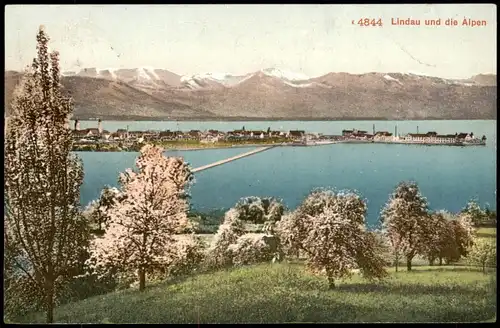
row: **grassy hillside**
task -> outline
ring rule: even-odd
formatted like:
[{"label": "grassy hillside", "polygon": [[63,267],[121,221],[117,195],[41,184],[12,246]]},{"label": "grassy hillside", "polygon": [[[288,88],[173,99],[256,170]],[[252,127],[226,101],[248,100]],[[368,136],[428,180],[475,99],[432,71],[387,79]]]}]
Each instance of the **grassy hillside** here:
[{"label": "grassy hillside", "polygon": [[[76,323],[244,323],[281,322],[459,322],[492,320],[496,312],[496,283],[492,274],[485,275],[475,270],[462,267],[417,267],[414,272],[391,272],[390,278],[382,283],[369,283],[357,276],[351,280],[342,282],[334,291],[328,291],[326,279],[309,275],[301,264],[264,264],[256,266],[246,267],[195,276],[173,283],[164,283],[150,286],[143,294],[133,289],[109,294],[66,305],[56,309],[55,322]],[[43,322],[44,314],[37,314],[22,319],[26,322]]]}]

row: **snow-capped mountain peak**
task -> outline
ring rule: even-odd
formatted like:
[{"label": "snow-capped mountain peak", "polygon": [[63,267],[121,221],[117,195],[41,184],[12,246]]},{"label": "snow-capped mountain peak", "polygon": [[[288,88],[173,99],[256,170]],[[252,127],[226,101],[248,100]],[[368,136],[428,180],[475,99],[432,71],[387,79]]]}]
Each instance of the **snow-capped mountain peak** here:
[{"label": "snow-capped mountain peak", "polygon": [[387,74],[383,76],[384,78],[385,79],[389,81],[393,81],[401,85],[403,85],[399,80]]},{"label": "snow-capped mountain peak", "polygon": [[219,81],[224,81],[228,78],[231,77],[231,74],[225,73],[216,72],[213,72],[209,73],[205,73],[201,75],[202,77],[211,79]]},{"label": "snow-capped mountain peak", "polygon": [[310,78],[309,77],[301,73],[297,73],[289,71],[276,68],[267,68],[267,69],[260,70],[263,74],[285,80],[292,81],[300,81],[307,80]]},{"label": "snow-capped mountain peak", "polygon": [[146,66],[142,66],[144,67],[137,68],[138,76],[139,79],[150,80],[154,80],[152,79],[158,80],[160,79],[158,75],[155,73],[155,69],[152,67]]},{"label": "snow-capped mountain peak", "polygon": [[240,82],[244,77],[239,76],[235,76],[228,73],[212,72],[205,73],[198,74],[192,75],[186,75],[182,76],[180,80],[182,84],[192,89],[198,89],[204,87],[208,84],[216,82],[215,83],[228,87],[232,86]]}]

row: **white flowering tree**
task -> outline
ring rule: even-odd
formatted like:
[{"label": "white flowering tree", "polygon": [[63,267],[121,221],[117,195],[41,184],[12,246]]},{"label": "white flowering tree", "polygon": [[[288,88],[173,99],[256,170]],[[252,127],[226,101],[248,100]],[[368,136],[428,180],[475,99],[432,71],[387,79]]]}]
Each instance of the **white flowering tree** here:
[{"label": "white flowering tree", "polygon": [[467,256],[467,259],[470,264],[480,266],[482,269],[483,273],[486,273],[486,266],[496,266],[496,238],[475,238],[472,248]]},{"label": "white flowering tree", "polygon": [[47,323],[53,322],[53,312],[56,296],[63,280],[70,277],[81,259],[83,249],[87,246],[88,234],[87,224],[80,212],[80,189],[83,179],[82,163],[72,152],[72,138],[69,126],[69,117],[73,107],[71,101],[61,94],[59,63],[58,52],[49,53],[48,46],[49,38],[41,26],[37,36],[37,55],[15,92],[5,137],[4,232],[5,247],[13,251],[8,254],[16,254],[6,262],[13,265],[17,276],[29,281],[29,288],[35,290],[30,294],[37,298],[42,298],[45,306]]},{"label": "white flowering tree", "polygon": [[244,223],[240,218],[240,213],[235,209],[231,209],[225,213],[224,220],[219,227],[217,232],[213,238],[209,247],[207,250],[206,265],[210,268],[220,268],[232,264],[231,251],[229,248],[232,244],[236,243],[239,238],[245,233],[244,227]]},{"label": "white flowering tree", "polygon": [[391,195],[381,213],[382,229],[391,243],[394,254],[401,254],[405,256],[408,271],[411,271],[413,258],[419,254],[424,254],[426,245],[429,243],[433,235],[432,225],[429,216],[426,198],[422,196],[416,183],[412,182],[401,182]]},{"label": "white flowering tree", "polygon": [[327,205],[335,195],[333,191],[326,189],[318,189],[309,194],[295,212],[285,214],[281,220],[277,222],[277,230],[280,242],[286,255],[299,257],[300,254],[306,252],[302,242],[306,237],[308,232],[305,228],[304,221],[307,218],[314,217],[322,212]]},{"label": "white flowering tree", "polygon": [[175,235],[176,241],[172,246],[171,255],[166,263],[151,272],[150,277],[157,280],[163,280],[169,277],[179,276],[191,274],[200,268],[200,265],[204,259],[205,255],[204,253],[205,247],[204,243],[200,237],[193,234],[180,234]]},{"label": "white flowering tree", "polygon": [[472,218],[467,214],[459,213],[454,222],[455,236],[459,250],[460,256],[467,256],[468,251],[472,246],[474,242],[474,238],[476,237],[476,231],[473,222]]},{"label": "white flowering tree", "polygon": [[307,197],[303,204],[299,207],[295,213],[282,219],[289,222],[280,223],[279,230],[280,239],[284,241],[285,246],[301,249],[306,254],[308,267],[314,271],[327,274],[330,289],[335,287],[335,279],[350,277],[355,269],[359,269],[361,274],[368,279],[382,278],[386,275],[385,262],[380,251],[380,243],[373,233],[368,232],[365,226],[366,204],[356,193],[349,192],[345,193],[335,193],[331,191],[316,191]]},{"label": "white flowering tree", "polygon": [[97,238],[93,241],[91,250],[92,256],[89,263],[98,267],[112,266],[123,272],[136,272],[139,282],[139,290],[144,290],[146,283],[146,274],[171,263],[175,243],[181,243],[182,239],[177,239],[172,236],[188,226],[187,212],[188,204],[185,195],[191,179],[191,173],[189,168],[182,158],[164,156],[162,148],[151,145],[147,145],[142,148],[139,156],[136,161],[137,171],[129,169],[120,176],[120,192],[124,195],[124,199],[116,206],[112,207],[108,214],[110,218],[108,226],[102,238]]}]

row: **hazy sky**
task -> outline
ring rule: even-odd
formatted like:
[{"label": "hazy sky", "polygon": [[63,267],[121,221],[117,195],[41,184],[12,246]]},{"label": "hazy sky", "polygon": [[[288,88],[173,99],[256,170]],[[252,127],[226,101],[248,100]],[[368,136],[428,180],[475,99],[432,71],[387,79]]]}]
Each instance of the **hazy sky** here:
[{"label": "hazy sky", "polygon": [[[6,69],[19,70],[30,63],[35,54],[36,34],[39,25],[44,24],[51,39],[51,47],[61,52],[61,64],[64,70],[74,70],[80,67],[115,68],[133,68],[143,66],[167,69],[181,75],[209,72],[222,72],[242,74],[273,66],[314,77],[330,72],[364,73],[369,72],[414,72],[450,78],[462,78],[481,73],[496,73],[496,8],[493,4],[463,5],[423,5],[174,5],[139,5],[121,6],[115,5],[7,6],[5,10],[5,53]],[[423,26],[424,19],[453,18],[460,22],[456,27],[437,26]],[[351,23],[363,17],[382,18],[384,27],[360,27]],[[421,19],[421,26],[391,26],[391,18],[405,18]],[[464,17],[488,21],[485,27],[461,27]]]}]

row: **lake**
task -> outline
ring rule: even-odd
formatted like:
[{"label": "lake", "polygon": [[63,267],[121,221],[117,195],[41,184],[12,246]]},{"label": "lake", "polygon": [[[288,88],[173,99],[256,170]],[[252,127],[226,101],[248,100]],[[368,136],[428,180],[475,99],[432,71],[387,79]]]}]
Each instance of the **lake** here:
[{"label": "lake", "polygon": [[[203,211],[232,207],[242,196],[272,196],[280,198],[290,208],[295,208],[312,189],[320,187],[358,190],[368,201],[367,222],[371,225],[377,222],[379,213],[395,186],[402,180],[412,180],[418,183],[423,195],[427,197],[431,209],[446,209],[450,211],[458,211],[464,207],[469,199],[476,198],[482,206],[489,204],[491,209],[496,209],[496,121],[477,121],[325,121],[303,122],[291,121],[257,122],[103,122],[103,128],[112,131],[129,126],[129,130],[200,130],[215,129],[226,131],[235,129],[260,130],[270,129],[287,131],[295,129],[327,134],[340,134],[342,130],[355,128],[371,132],[374,124],[377,131],[394,131],[396,125],[399,134],[422,132],[435,131],[439,133],[472,132],[478,136],[486,135],[487,146],[466,147],[371,144],[338,144],[313,147],[279,147],[194,174],[196,181],[191,190],[193,208]],[[127,152],[78,152],[84,163],[85,178],[81,193],[82,204],[86,204],[97,197],[105,185],[117,186],[118,173],[133,166],[137,153]],[[168,151],[167,155],[184,157],[194,168],[249,151],[243,148],[229,149],[213,149],[194,151]],[[98,126],[97,121],[84,121],[79,124],[83,128]]]}]

